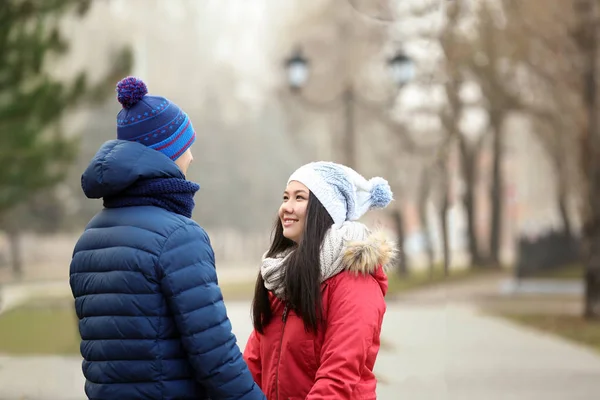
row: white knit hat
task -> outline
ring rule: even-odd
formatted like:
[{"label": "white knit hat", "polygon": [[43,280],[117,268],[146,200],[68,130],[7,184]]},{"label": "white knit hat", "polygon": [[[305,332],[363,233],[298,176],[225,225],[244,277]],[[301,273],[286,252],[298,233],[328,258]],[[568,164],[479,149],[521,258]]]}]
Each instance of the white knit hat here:
[{"label": "white knit hat", "polygon": [[365,214],[369,209],[385,208],[393,199],[393,194],[387,181],[379,176],[368,180],[349,167],[331,162],[320,161],[304,165],[295,171],[290,177],[288,182],[297,181],[305,185],[317,198],[321,202],[332,218],[335,225],[339,225],[348,220],[357,220]]}]

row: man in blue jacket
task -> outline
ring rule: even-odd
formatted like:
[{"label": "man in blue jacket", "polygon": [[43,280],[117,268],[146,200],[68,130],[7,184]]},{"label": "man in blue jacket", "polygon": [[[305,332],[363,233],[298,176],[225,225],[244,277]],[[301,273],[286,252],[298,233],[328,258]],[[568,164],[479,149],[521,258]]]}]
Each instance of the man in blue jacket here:
[{"label": "man in blue jacket", "polygon": [[200,186],[185,179],[185,174],[192,159],[190,148],[196,137],[188,115],[166,98],[147,95],[146,84],[130,76],[117,84],[117,97],[123,108],[117,116],[117,140],[109,141],[102,146],[82,176],[82,188],[88,198],[103,198],[104,208],[90,222],[75,247],[70,268],[70,280],[82,340],[83,372],[86,378],[85,391],[90,400],[168,399],[266,399],[255,384],[236,343],[217,281],[213,251],[206,232],[190,218],[194,205],[193,196]]}]

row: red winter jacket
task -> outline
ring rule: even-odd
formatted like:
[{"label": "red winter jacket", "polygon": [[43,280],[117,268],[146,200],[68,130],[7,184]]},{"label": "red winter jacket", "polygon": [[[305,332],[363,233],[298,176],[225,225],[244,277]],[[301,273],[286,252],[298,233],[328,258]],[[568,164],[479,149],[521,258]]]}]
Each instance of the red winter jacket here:
[{"label": "red winter jacket", "polygon": [[244,352],[244,357],[256,382],[270,400],[376,400],[376,380],[373,369],[380,346],[380,332],[386,307],[384,296],[387,290],[387,278],[381,266],[389,262],[394,248],[379,235],[373,235],[364,242],[351,244],[345,251],[346,269],[323,283],[322,288],[325,325],[316,333],[305,331],[302,320],[279,299],[272,297],[273,318],[262,335],[255,331],[251,334]]}]

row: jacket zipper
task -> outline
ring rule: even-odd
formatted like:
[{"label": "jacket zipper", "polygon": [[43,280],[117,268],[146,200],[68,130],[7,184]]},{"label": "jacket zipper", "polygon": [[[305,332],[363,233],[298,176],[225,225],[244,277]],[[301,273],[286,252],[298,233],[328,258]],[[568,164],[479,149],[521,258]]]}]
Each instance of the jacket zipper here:
[{"label": "jacket zipper", "polygon": [[288,306],[287,302],[284,308],[282,318],[283,324],[281,332],[280,344],[279,349],[277,366],[276,373],[276,392],[277,400],[279,400],[279,368],[281,359],[283,340],[286,322],[287,320],[289,305]]}]

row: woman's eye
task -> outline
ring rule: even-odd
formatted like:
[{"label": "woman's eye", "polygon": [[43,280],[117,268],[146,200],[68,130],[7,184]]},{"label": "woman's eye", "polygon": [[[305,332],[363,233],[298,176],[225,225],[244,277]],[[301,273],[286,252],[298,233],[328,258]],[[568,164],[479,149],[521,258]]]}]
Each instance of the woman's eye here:
[{"label": "woman's eye", "polygon": [[297,195],[296,200],[303,200],[306,199],[302,196],[298,196]]},{"label": "woman's eye", "polygon": [[287,196],[283,196],[283,199],[281,200],[286,201],[288,200],[288,197]]}]

